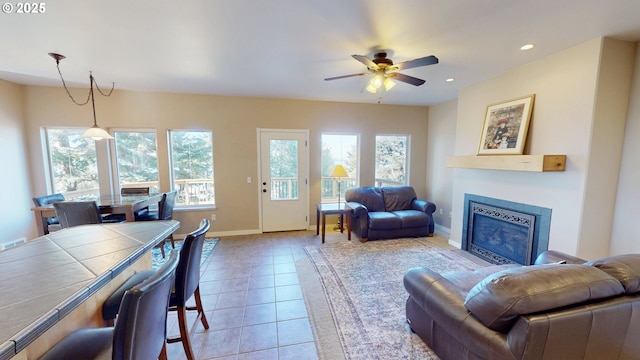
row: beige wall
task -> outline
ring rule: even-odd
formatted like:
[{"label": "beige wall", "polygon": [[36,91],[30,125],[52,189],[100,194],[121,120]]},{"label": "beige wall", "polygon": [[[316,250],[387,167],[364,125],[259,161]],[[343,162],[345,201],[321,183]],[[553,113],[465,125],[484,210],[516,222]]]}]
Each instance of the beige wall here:
[{"label": "beige wall", "polygon": [[457,111],[457,100],[452,100],[429,108],[428,146],[427,157],[427,198],[434,202],[437,207],[434,217],[434,221],[437,227],[436,231],[448,237],[451,226],[451,218],[448,214],[452,211],[453,171],[455,170],[446,167],[446,158],[455,154]]},{"label": "beige wall", "polygon": [[[161,190],[169,189],[166,136],[167,129],[208,129],[213,130],[216,197],[216,221],[212,225],[212,232],[219,234],[235,234],[259,232],[259,185],[256,140],[256,128],[310,129],[310,199],[309,213],[311,226],[315,226],[315,204],[320,201],[320,171],[321,147],[320,140],[322,132],[355,132],[361,135],[361,186],[374,184],[374,147],[376,134],[411,134],[410,182],[422,198],[426,195],[426,168],[428,108],[377,104],[357,104],[326,102],[177,94],[116,91],[110,98],[96,97],[96,103],[99,126],[113,128],[157,128]],[[91,107],[78,107],[71,102],[62,88],[28,86],[25,93],[26,119],[29,129],[26,134],[32,151],[30,172],[35,180],[33,192],[39,194],[47,192],[41,147],[39,129],[44,126],[75,126],[86,127],[91,125]],[[196,227],[202,217],[210,218],[213,211],[176,212],[174,217],[182,222],[181,233]],[[80,97],[87,91],[73,88],[73,94]],[[246,182],[247,176],[253,179],[251,185]]]},{"label": "beige wall", "polygon": [[[460,90],[457,106],[457,117],[455,137],[455,155],[476,155],[486,105],[530,94],[536,94],[534,109],[525,154],[567,154],[567,171],[549,173],[464,169],[454,169],[452,195],[453,217],[451,223],[451,241],[461,243],[463,195],[469,193],[540,206],[552,209],[550,248],[589,258],[609,255],[612,214],[618,175],[615,169],[620,159],[621,136],[626,114],[626,103],[633,66],[634,44],[605,39],[596,39],[511,71],[491,80]],[[439,122],[439,117],[450,116],[451,110],[445,116],[430,112],[430,122]],[[429,168],[431,172],[441,170]],[[599,196],[603,192],[608,196]]]},{"label": "beige wall", "polygon": [[3,205],[0,209],[0,244],[10,242],[29,237],[29,232],[24,230],[33,228],[33,216],[30,210],[32,204],[30,186],[29,169],[27,159],[27,149],[23,135],[25,128],[22,121],[23,115],[23,106],[22,101],[23,87],[4,81],[0,80],[0,139],[0,154],[2,154],[2,167],[4,172],[0,177],[0,201]]}]

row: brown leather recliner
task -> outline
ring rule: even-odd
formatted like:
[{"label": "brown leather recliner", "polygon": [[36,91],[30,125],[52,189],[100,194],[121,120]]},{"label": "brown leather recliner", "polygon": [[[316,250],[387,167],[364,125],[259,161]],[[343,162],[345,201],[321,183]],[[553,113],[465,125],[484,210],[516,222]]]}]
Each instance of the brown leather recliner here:
[{"label": "brown leather recliner", "polygon": [[426,268],[412,268],[404,275],[404,285],[409,294],[406,306],[406,315],[412,331],[419,335],[442,359],[640,359],[640,254],[614,256],[588,262],[553,250],[540,255],[533,266],[492,266],[471,272],[440,274]]}]

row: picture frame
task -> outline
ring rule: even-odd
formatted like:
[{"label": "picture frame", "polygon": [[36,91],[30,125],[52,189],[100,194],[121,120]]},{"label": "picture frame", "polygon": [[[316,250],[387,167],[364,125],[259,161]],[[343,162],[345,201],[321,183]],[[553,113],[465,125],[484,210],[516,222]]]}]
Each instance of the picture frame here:
[{"label": "picture frame", "polygon": [[502,155],[506,154],[521,155],[523,154],[534,102],[535,94],[531,94],[526,96],[499,103],[493,104],[487,106],[483,128],[477,154],[480,155]]}]

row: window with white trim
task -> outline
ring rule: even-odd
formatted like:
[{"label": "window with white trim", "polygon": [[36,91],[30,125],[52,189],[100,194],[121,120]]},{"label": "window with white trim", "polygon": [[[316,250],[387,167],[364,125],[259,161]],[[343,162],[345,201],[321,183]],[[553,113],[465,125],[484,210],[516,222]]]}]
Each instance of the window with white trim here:
[{"label": "window with white trim", "polygon": [[408,184],[409,144],[410,137],[407,135],[376,135],[376,142],[375,165],[375,180],[376,186],[399,186]]},{"label": "window with white trim", "polygon": [[[340,198],[344,200],[344,194],[347,189],[359,186],[359,135],[355,134],[332,134],[326,133],[321,136],[322,145],[321,154],[321,202],[325,203],[338,202],[338,187],[340,191]],[[333,170],[336,165],[342,165],[346,171],[348,176],[338,179],[330,176]]]},{"label": "window with white trim", "polygon": [[46,141],[46,150],[48,157],[48,171],[50,182],[50,187],[53,193],[61,193],[68,199],[80,199],[88,195],[94,196],[99,194],[99,188],[98,171],[95,140],[88,138],[83,138],[82,135],[86,129],[74,128],[58,128],[51,127],[43,129],[44,140]]},{"label": "window with white trim", "polygon": [[124,187],[149,187],[151,192],[159,192],[159,186],[158,165],[156,135],[155,130],[113,130],[115,149],[115,157],[117,191]]},{"label": "window with white trim", "polygon": [[213,154],[213,140],[211,131],[189,130],[168,130],[169,143],[170,173],[172,184],[172,188],[178,192],[176,200],[176,207],[188,207],[211,206],[215,205]]}]

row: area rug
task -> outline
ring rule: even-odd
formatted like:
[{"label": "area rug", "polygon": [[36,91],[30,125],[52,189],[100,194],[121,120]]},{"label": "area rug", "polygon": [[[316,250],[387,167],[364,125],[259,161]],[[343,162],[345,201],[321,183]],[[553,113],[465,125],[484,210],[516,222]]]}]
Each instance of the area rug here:
[{"label": "area rug", "polygon": [[[165,262],[168,257],[171,250],[173,249],[170,241],[166,241],[164,244],[164,248],[166,257],[163,259],[160,248],[152,248],[152,261],[153,269],[157,269]],[[203,249],[201,259],[201,265],[203,264],[211,253],[215,246],[218,242],[220,238],[209,238],[204,241],[203,245]],[[178,240],[180,241],[175,241],[175,249],[179,250],[182,246],[183,240]]]},{"label": "area rug", "polygon": [[[330,314],[335,326],[332,331],[320,318],[327,315],[319,315],[315,312],[323,307],[316,304],[309,304],[310,320],[315,333],[320,358],[334,358],[336,349],[329,344],[332,335],[339,339],[345,359],[439,359],[417,335],[411,332],[405,320],[405,304],[407,297],[403,284],[404,273],[411,267],[424,266],[439,272],[473,270],[488,264],[476,261],[447,245],[429,238],[368,241],[363,244],[356,241],[305,247],[308,257],[316,271],[325,294]],[[318,327],[318,321],[325,324]]]}]

